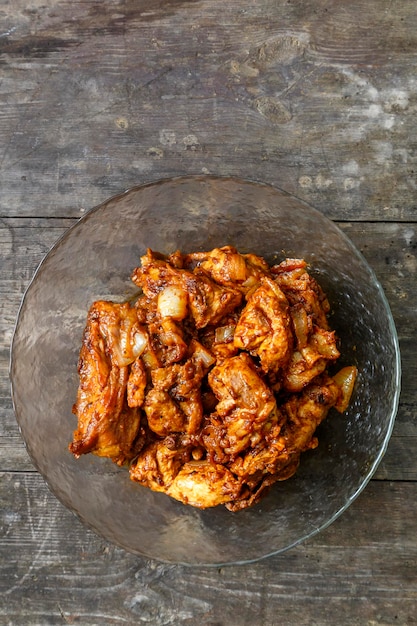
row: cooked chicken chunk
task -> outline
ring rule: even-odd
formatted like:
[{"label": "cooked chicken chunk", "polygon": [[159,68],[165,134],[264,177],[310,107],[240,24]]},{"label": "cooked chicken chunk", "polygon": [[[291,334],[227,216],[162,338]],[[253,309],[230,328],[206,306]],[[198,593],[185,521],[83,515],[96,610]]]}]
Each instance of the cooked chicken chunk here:
[{"label": "cooked chicken chunk", "polygon": [[188,348],[187,343],[184,338],[184,334],[180,326],[170,318],[166,318],[161,320],[156,320],[148,324],[149,342],[156,356],[158,362],[163,366],[168,366],[174,363],[182,360],[186,353]]},{"label": "cooked chicken chunk", "polygon": [[149,428],[155,433],[160,436],[165,436],[172,433],[178,433],[185,430],[186,426],[186,416],[178,405],[169,394],[168,392],[158,389],[153,388],[148,393],[145,400],[144,409],[147,417]]},{"label": "cooked chicken chunk", "polygon": [[174,364],[168,367],[155,368],[151,374],[153,388],[149,392],[145,401],[145,409],[148,419],[149,426],[156,434],[165,435],[169,433],[183,431],[190,435],[196,433],[201,423],[203,416],[203,408],[201,394],[201,382],[207,371],[209,365],[213,364],[214,360],[198,342],[194,340],[190,344],[189,358],[182,364]]},{"label": "cooked chicken chunk", "polygon": [[306,271],[306,261],[297,259],[288,259],[280,264],[271,268],[271,272],[275,275],[275,280],[287,298],[291,306],[301,303],[306,312],[313,317],[314,323],[325,330],[329,330],[327,316],[330,309],[329,303],[323,291],[317,281]]},{"label": "cooked chicken chunk", "polygon": [[301,453],[317,445],[314,434],[318,426],[327,415],[331,407],[337,403],[341,393],[341,388],[330,378],[325,376],[305,389],[302,394],[293,394],[280,409],[285,417],[282,426],[276,425],[258,445],[252,448],[245,454],[238,457],[229,467],[233,474],[239,477],[251,486],[252,493],[247,497],[227,506],[231,510],[238,510],[252,505],[271,484],[278,480],[288,479],[297,469]]},{"label": "cooked chicken chunk", "polygon": [[202,272],[196,269],[191,279],[187,277],[186,286],[189,296],[189,301],[190,311],[198,330],[208,325],[218,324],[222,319],[239,306],[242,300],[242,295],[239,290],[226,287],[222,287],[218,285]]},{"label": "cooked chicken chunk", "polygon": [[216,282],[221,285],[239,289],[246,294],[254,285],[258,283],[263,276],[269,274],[269,266],[263,259],[252,254],[242,255],[232,246],[225,246],[221,248],[215,248],[198,261],[198,266]]},{"label": "cooked chicken chunk", "polygon": [[238,354],[239,350],[234,344],[234,333],[239,316],[237,313],[228,316],[222,319],[222,325],[208,326],[200,331],[200,340],[203,344],[210,352],[214,358],[214,362],[220,362],[226,358],[234,356]]},{"label": "cooked chicken chunk", "polygon": [[130,371],[127,384],[127,401],[129,407],[141,407],[143,404],[145,396],[145,391],[147,383],[147,379],[146,370],[141,357],[137,357],[131,365]]},{"label": "cooked chicken chunk", "polygon": [[214,465],[206,461],[192,461],[192,448],[179,442],[175,442],[171,437],[163,440],[154,442],[141,452],[130,468],[130,475],[131,479],[156,491],[161,491],[174,498],[186,504],[201,508],[212,507],[236,499],[241,491],[242,481],[236,478],[228,469],[221,465]]},{"label": "cooked chicken chunk", "polygon": [[122,465],[136,454],[135,444],[140,424],[140,412],[135,408],[128,407],[126,392],[129,376],[128,363],[136,359],[138,343],[136,333],[143,337],[143,331],[135,321],[134,310],[127,304],[117,304],[99,301],[92,305],[89,312],[79,359],[78,368],[80,382],[76,402],[73,409],[78,419],[78,426],[69,448],[76,457],[91,452],[99,456],[107,456],[117,463]]},{"label": "cooked chicken chunk", "polygon": [[267,434],[253,446],[237,457],[230,463],[229,467],[234,474],[244,479],[252,488],[256,486],[265,474],[275,474],[281,469],[286,466],[289,461],[289,451],[287,450],[285,437],[282,434],[282,423],[277,423],[269,430]]},{"label": "cooked chicken chunk", "polygon": [[259,356],[262,368],[266,372],[270,371],[277,372],[280,368],[284,367],[290,358],[293,341],[291,329],[291,320],[288,302],[284,294],[275,282],[270,277],[264,277],[259,286],[249,297],[247,304],[240,317],[234,333],[234,345],[238,348]]},{"label": "cooked chicken chunk", "polygon": [[130,306],[128,302],[120,304],[107,301],[98,301],[92,304],[89,314],[89,319],[98,321],[98,331],[105,342],[106,348],[115,364],[121,367],[129,365],[142,353],[146,346],[148,339],[147,331],[139,322],[135,308]]},{"label": "cooked chicken chunk", "polygon": [[[248,447],[256,444],[262,437],[264,432],[277,422],[278,416],[275,398],[272,392],[257,373],[249,355],[243,353],[237,356],[226,359],[211,370],[208,376],[208,382],[218,400],[215,413],[204,429],[203,440],[206,447],[213,457],[221,462],[226,458],[232,459]],[[219,450],[223,450],[223,456],[219,458]]]},{"label": "cooked chicken chunk", "polygon": [[183,271],[173,266],[161,255],[155,253],[151,250],[147,250],[147,254],[141,257],[141,266],[134,269],[131,276],[132,280],[137,286],[141,288],[146,297],[150,300],[158,297],[161,291],[169,286],[175,285],[180,288],[182,287],[183,275]]},{"label": "cooked chicken chunk", "polygon": [[191,447],[172,437],[166,437],[165,439],[154,441],[144,448],[130,466],[130,475],[131,479],[156,491],[161,491],[166,492],[185,463],[189,461],[191,457]]},{"label": "cooked chicken chunk", "polygon": [[203,509],[232,501],[239,497],[242,487],[242,481],[236,478],[227,468],[220,464],[215,464],[205,461],[191,461],[184,464],[182,468],[165,493],[184,503]]},{"label": "cooked chicken chunk", "polygon": [[242,409],[254,414],[258,422],[262,423],[270,416],[276,405],[273,394],[257,373],[252,360],[249,355],[242,353],[240,355],[227,359],[212,369],[209,374],[208,379],[209,384],[219,401],[216,407],[217,414],[224,416],[237,409]]},{"label": "cooked chicken chunk", "polygon": [[283,386],[290,391],[300,391],[317,376],[324,372],[329,362],[338,359],[340,355],[337,345],[336,337],[334,332],[324,330],[316,327],[309,338],[306,346],[293,352],[283,378]]},{"label": "cooked chicken chunk", "polygon": [[285,448],[289,455],[298,455],[309,448],[317,446],[317,441],[314,437],[314,433],[319,425],[325,418],[332,407],[336,405],[341,393],[341,389],[332,378],[324,374],[322,377],[312,383],[300,394],[292,394],[282,407],[283,413],[287,416],[281,433],[285,442]]}]

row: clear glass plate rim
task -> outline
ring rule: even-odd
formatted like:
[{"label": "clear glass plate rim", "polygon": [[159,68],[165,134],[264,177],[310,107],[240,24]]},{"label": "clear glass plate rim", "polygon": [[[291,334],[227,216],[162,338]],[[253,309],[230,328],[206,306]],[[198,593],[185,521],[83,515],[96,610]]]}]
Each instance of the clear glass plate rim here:
[{"label": "clear glass plate rim", "polygon": [[[391,412],[383,443],[376,458],[359,487],[342,506],[329,518],[313,530],[307,533],[283,548],[272,550],[252,559],[221,562],[217,563],[192,563],[175,561],[175,563],[189,567],[202,566],[215,567],[229,565],[236,565],[252,563],[285,552],[322,531],[334,522],[353,502],[365,488],[371,479],[385,454],[392,434],[398,409],[401,391],[401,358],[398,334],[388,300],[382,287],[374,271],[360,251],[356,247],[347,235],[339,228],[336,221],[330,218],[309,203],[273,184],[250,179],[245,179],[234,176],[226,176],[198,174],[189,174],[152,180],[132,186],[124,191],[115,194],[90,209],[65,231],[56,241],[42,258],[25,290],[20,303],[15,322],[10,345],[9,376],[12,402],[16,420],[27,450],[35,468],[39,471],[36,460],[31,452],[29,443],[24,438],[19,421],[15,398],[13,377],[14,365],[14,358],[13,349],[17,334],[21,312],[29,293],[43,268],[56,249],[63,244],[68,236],[83,223],[109,204],[117,202],[130,194],[140,193],[144,189],[169,184],[193,182],[198,183],[210,182],[232,183],[266,188],[294,199],[324,220],[342,237],[361,263],[367,270],[378,292],[387,314],[395,355],[394,371],[395,389]],[[74,511],[86,526],[94,530],[94,525]],[[43,477],[50,491],[60,501],[62,500],[49,483],[47,479]],[[147,558],[156,558],[161,561],[157,556],[141,554]],[[170,564],[174,561],[164,561]]]}]

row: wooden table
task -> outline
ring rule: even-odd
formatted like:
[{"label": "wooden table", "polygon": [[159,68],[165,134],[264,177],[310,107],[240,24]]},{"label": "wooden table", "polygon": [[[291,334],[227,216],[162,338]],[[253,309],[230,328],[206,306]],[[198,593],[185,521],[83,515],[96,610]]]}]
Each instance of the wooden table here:
[{"label": "wooden table", "polygon": [[[417,13],[414,0],[148,0],[95,1],[91,0],[4,0],[0,7],[0,203],[0,428],[1,514],[0,623],[5,625],[122,624],[234,626],[253,625],[405,625],[417,623],[417,359],[416,355]],[[38,263],[57,239],[85,212],[108,197],[131,186],[163,177],[191,173],[232,175],[272,183],[305,200],[337,222],[365,256],[385,289],[397,326],[402,351],[403,388],[397,420],[389,448],[372,481],[345,514],[318,536],[283,554],[249,565],[207,569],[165,565],[132,556],[90,532],[52,496],[29,460],[14,417],[8,378],[9,347],[20,301]]]}]

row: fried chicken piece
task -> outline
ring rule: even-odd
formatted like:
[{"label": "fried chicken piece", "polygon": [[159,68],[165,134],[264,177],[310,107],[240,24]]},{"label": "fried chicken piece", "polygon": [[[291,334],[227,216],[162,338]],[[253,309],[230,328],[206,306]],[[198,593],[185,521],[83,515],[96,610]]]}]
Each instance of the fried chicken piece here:
[{"label": "fried chicken piece", "polygon": [[270,371],[276,372],[286,364],[290,357],[293,343],[288,301],[278,285],[270,277],[263,277],[259,286],[250,296],[237,324],[234,334],[234,344],[238,349],[246,350],[260,358],[262,369],[266,372]]},{"label": "fried chicken piece", "polygon": [[216,325],[226,316],[233,311],[241,304],[242,299],[242,295],[240,291],[236,289],[218,285],[213,281],[202,271],[197,268],[190,278],[187,274],[185,283],[189,299],[190,312],[194,320],[196,328],[200,329],[209,325]]},{"label": "fried chicken piece", "polygon": [[73,409],[78,419],[78,426],[69,449],[77,458],[82,454],[91,452],[99,456],[109,457],[119,465],[123,464],[134,456],[136,452],[135,441],[138,435],[140,424],[140,411],[136,408],[129,407],[125,397],[129,373],[128,364],[137,358],[139,348],[143,349],[144,332],[137,323],[134,310],[129,305],[98,301],[91,306],[88,316],[78,363],[79,385],[76,402]]},{"label": "fried chicken piece", "polygon": [[[161,315],[158,309],[158,304],[159,298],[154,296],[150,297],[143,295],[137,301],[135,306],[138,317],[146,327],[148,331],[149,340],[143,354],[145,365],[148,370],[167,365],[180,361],[184,356],[188,348],[182,324],[174,315]],[[161,291],[160,295],[165,292]]]},{"label": "fried chicken piece", "polygon": [[326,417],[331,407],[335,406],[340,396],[340,388],[332,378],[324,374],[322,378],[309,385],[301,394],[295,392],[280,408],[285,417],[280,432],[277,428],[255,449],[251,450],[243,459],[236,462],[231,469],[240,476],[253,474],[258,471],[267,472],[273,474],[279,472],[292,460],[311,447],[315,447],[317,443],[313,436],[318,426]]},{"label": "fried chicken piece", "polygon": [[169,317],[161,320],[157,319],[148,325],[148,331],[150,339],[150,344],[157,358],[157,361],[163,366],[168,366],[174,363],[182,360],[186,353],[188,348],[187,343],[184,338],[184,334],[181,327]]},{"label": "fried chicken piece", "polygon": [[145,396],[145,391],[147,384],[147,377],[146,370],[141,357],[137,357],[131,365],[127,385],[127,402],[129,407],[141,407],[143,404]]},{"label": "fried chicken piece", "polygon": [[215,326],[208,326],[201,330],[199,334],[200,341],[211,353],[218,363],[226,358],[234,356],[238,354],[239,350],[234,344],[234,334],[239,315],[235,312],[222,319],[221,325]]},{"label": "fried chicken piece", "polygon": [[301,303],[307,314],[312,316],[314,323],[325,330],[329,330],[327,315],[330,310],[330,306],[326,296],[317,281],[306,270],[307,265],[305,261],[301,259],[287,259],[281,263],[271,268],[271,273],[275,275],[275,281],[284,293],[288,300],[291,306]]},{"label": "fried chicken piece", "polygon": [[147,394],[145,399],[144,408],[147,417],[149,428],[155,433],[160,436],[165,436],[174,433],[185,431],[186,427],[186,415],[167,391],[161,389],[151,388]]},{"label": "fried chicken piece", "polygon": [[182,270],[172,265],[161,255],[156,253],[149,248],[146,254],[141,257],[141,265],[133,270],[131,278],[136,285],[141,288],[146,297],[151,300],[159,295],[162,290],[169,285],[173,285],[182,286]]},{"label": "fried chicken piece", "polygon": [[144,294],[141,294],[138,298],[134,306],[136,310],[139,323],[146,325],[156,321],[156,320],[160,319],[157,308],[157,297],[153,296],[149,298]]},{"label": "fried chicken piece", "polygon": [[327,331],[316,327],[309,338],[306,346],[294,351],[291,356],[288,366],[284,372],[283,385],[286,389],[293,392],[300,391],[316,377],[322,373],[327,368],[329,361],[334,361],[338,359],[340,355],[337,345],[337,339],[334,331]]},{"label": "fried chicken piece", "polygon": [[282,425],[283,419],[278,423],[274,424],[269,430],[266,436],[259,440],[256,445],[252,446],[239,456],[232,461],[229,465],[230,470],[236,475],[242,478],[251,488],[256,487],[264,475],[269,474],[274,474],[288,463],[289,457],[285,438],[282,434]]},{"label": "fried chicken piece", "polygon": [[268,264],[265,259],[257,255],[251,253],[247,253],[242,255],[246,262],[249,275],[259,279],[264,275],[270,275],[270,268]]},{"label": "fried chicken piece", "polygon": [[170,437],[155,441],[144,448],[130,466],[130,478],[135,481],[155,491],[166,492],[185,463],[191,459],[192,448],[189,444],[185,443],[179,438]]},{"label": "fried chicken piece", "polygon": [[173,303],[174,312],[178,311],[175,319],[183,319],[189,311],[197,328],[202,328],[210,324],[215,324],[241,303],[242,295],[238,290],[218,285],[210,279],[208,275],[198,268],[193,272],[186,269],[179,269],[170,265],[168,261],[160,258],[150,250],[141,259],[141,267],[135,269],[132,275],[132,281],[142,289],[147,298],[158,297],[159,311],[165,312],[170,309],[160,302]]},{"label": "fried chicken piece", "polygon": [[286,440],[286,448],[291,453],[297,453],[302,452],[310,448],[312,443],[313,447],[317,446],[317,441],[313,441],[313,435],[318,426],[325,418],[330,410],[337,402],[341,393],[341,388],[332,378],[325,374],[318,379],[311,383],[301,394],[297,393],[291,395],[288,401],[284,404],[283,409],[287,415],[287,419],[283,431],[283,435]]},{"label": "fried chicken piece", "polygon": [[159,320],[167,318],[177,321],[183,320],[188,315],[188,295],[184,283],[188,274],[192,277],[191,273],[177,266],[182,264],[171,265],[169,259],[173,260],[174,256],[166,258],[148,249],[146,255],[141,256],[141,266],[134,269],[131,276],[133,282],[142,289],[144,295],[139,299],[137,305],[143,312],[143,317],[149,323],[155,321],[155,317]]},{"label": "fried chicken piece", "polygon": [[236,478],[227,468],[220,464],[213,464],[207,461],[190,461],[185,463],[169,487],[166,491],[168,495],[186,504],[203,509],[212,507],[232,501],[238,498],[242,489],[242,481]]},{"label": "fried chicken piece", "polygon": [[[292,355],[282,383],[284,388],[293,392],[300,391],[312,381],[317,376],[323,373],[327,367],[328,361],[316,353],[309,354],[309,350],[308,347],[300,351],[295,351]],[[306,360],[304,355],[308,355],[308,360]],[[307,364],[309,359],[312,364]]]},{"label": "fried chicken piece", "polygon": [[175,499],[187,504],[200,508],[205,508],[219,505],[237,498],[241,491],[242,482],[231,474],[229,470],[221,465],[214,465],[206,461],[196,461],[192,459],[193,447],[180,439],[176,440],[171,437],[167,437],[163,440],[155,441],[145,448],[133,462],[130,467],[130,475],[131,479],[155,491],[163,492]]},{"label": "fried chicken piece", "polygon": [[243,409],[257,415],[258,421],[262,422],[269,417],[275,406],[274,396],[258,374],[250,356],[245,353],[241,353],[237,356],[227,359],[213,368],[208,375],[208,382],[219,401],[216,407],[216,411],[220,416],[225,416],[235,409]]},{"label": "fried chicken piece", "polygon": [[201,394],[201,383],[209,368],[214,362],[213,358],[198,341],[191,340],[189,350],[189,355],[186,361],[181,364],[176,363],[168,367],[155,368],[151,374],[153,388],[147,395],[144,408],[148,418],[149,427],[156,433],[160,435],[165,435],[169,433],[183,431],[188,434],[195,434],[199,428],[203,417],[203,408]]},{"label": "fried chicken piece", "polygon": [[290,313],[296,344],[284,373],[282,383],[285,389],[293,392],[300,391],[316,377],[326,370],[329,362],[338,359],[340,355],[337,345],[337,338],[334,331],[330,331],[327,318],[329,310],[329,304],[317,281],[307,273],[305,260],[287,259],[279,265],[271,268],[271,272],[276,275],[275,281],[281,288],[290,302]]},{"label": "fried chicken piece", "polygon": [[139,323],[136,310],[127,301],[121,304],[108,301],[96,301],[90,308],[89,317],[99,320],[99,333],[105,341],[107,350],[110,354],[113,361],[120,367],[130,365],[144,350],[148,341],[148,335],[145,327]]},{"label": "fried chicken piece", "polygon": [[265,275],[269,274],[269,266],[263,259],[252,254],[242,255],[233,246],[225,246],[221,248],[216,248],[204,254],[204,257],[199,259],[198,266],[217,283],[221,285],[234,288],[246,293]]},{"label": "fried chicken piece", "polygon": [[208,376],[208,382],[218,400],[215,413],[211,416],[203,431],[202,437],[204,445],[213,459],[222,462],[233,458],[247,448],[254,445],[263,437],[265,432],[277,421],[279,417],[273,393],[260,377],[256,371],[250,356],[242,352],[240,355],[226,359],[211,370]]},{"label": "fried chicken piece", "polygon": [[229,465],[231,472],[242,479],[251,489],[251,495],[227,506],[228,510],[238,510],[254,504],[275,481],[289,479],[297,470],[301,453],[318,445],[314,434],[318,426],[326,417],[331,407],[336,405],[340,397],[341,389],[331,377],[325,376],[310,385],[300,394],[292,394],[281,408],[286,421],[281,425],[276,425],[258,445],[252,448]]},{"label": "fried chicken piece", "polygon": [[220,363],[226,359],[237,355],[239,352],[238,348],[234,345],[233,338],[231,341],[219,342],[216,341],[213,345],[211,351],[215,358],[216,358],[216,362]]}]

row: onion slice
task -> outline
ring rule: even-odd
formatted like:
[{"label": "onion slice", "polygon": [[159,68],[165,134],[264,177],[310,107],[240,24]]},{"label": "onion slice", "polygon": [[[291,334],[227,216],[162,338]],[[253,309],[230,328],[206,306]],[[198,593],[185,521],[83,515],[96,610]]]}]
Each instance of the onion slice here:
[{"label": "onion slice", "polygon": [[228,343],[232,341],[234,337],[235,325],[229,325],[225,326],[219,327],[215,329],[215,343]]},{"label": "onion slice", "polygon": [[186,291],[181,287],[177,285],[169,285],[162,290],[158,295],[157,308],[158,312],[162,318],[169,317],[178,321],[183,320],[187,315],[187,305],[188,299]]},{"label": "onion slice", "polygon": [[201,343],[194,339],[192,339],[190,343],[190,347],[193,351],[192,355],[192,359],[196,362],[200,362],[206,368],[210,368],[214,364],[216,360],[213,356]]},{"label": "onion slice", "polygon": [[341,391],[340,397],[334,407],[341,413],[345,412],[348,408],[353,391],[358,372],[356,366],[348,366],[341,369],[333,378],[337,385],[340,387]]}]

